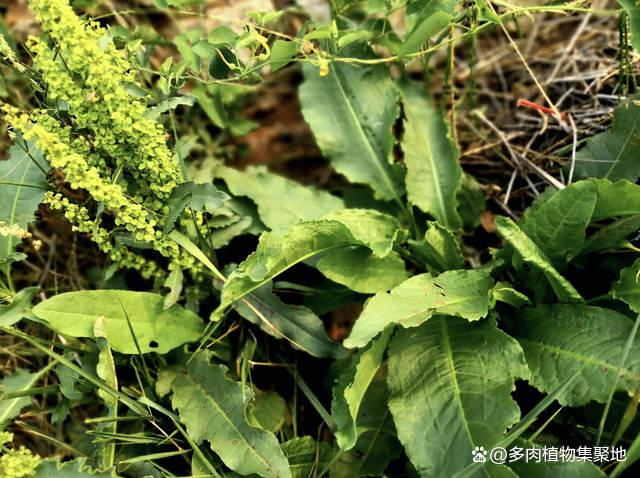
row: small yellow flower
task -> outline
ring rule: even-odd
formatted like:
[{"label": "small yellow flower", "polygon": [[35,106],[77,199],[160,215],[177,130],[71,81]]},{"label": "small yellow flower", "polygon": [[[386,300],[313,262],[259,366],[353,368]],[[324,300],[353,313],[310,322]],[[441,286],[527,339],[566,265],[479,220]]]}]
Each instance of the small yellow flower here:
[{"label": "small yellow flower", "polygon": [[40,250],[40,249],[42,246],[42,241],[40,240],[34,240],[33,239],[32,244],[36,250]]}]

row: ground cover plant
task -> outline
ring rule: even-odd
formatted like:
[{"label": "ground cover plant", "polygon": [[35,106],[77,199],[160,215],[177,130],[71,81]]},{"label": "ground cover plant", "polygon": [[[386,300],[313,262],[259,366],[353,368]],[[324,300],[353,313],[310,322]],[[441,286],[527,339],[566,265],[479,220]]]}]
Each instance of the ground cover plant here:
[{"label": "ground cover plant", "polygon": [[[31,35],[0,23],[3,159],[0,167],[0,478],[161,477],[542,477],[636,477],[640,455],[640,338],[640,248],[640,111],[635,72],[640,42],[640,12],[634,2],[557,2],[518,5],[500,1],[416,0],[332,1],[324,18],[308,12],[311,2],[276,2],[269,11],[243,10],[235,20],[208,12],[209,2],[178,0],[121,3],[59,0],[29,0]],[[277,107],[286,121],[284,146],[260,141],[276,120],[253,110],[264,101],[282,100],[278,88],[294,93]],[[558,51],[551,64],[534,48],[544,40],[543,28]],[[283,166],[276,162],[294,150],[299,157]],[[1,11],[8,20],[15,5]]]}]

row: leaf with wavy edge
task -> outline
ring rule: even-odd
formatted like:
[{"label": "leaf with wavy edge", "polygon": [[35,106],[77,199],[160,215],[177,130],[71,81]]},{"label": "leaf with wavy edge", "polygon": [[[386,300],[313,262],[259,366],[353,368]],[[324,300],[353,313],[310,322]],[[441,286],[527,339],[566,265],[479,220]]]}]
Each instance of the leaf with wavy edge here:
[{"label": "leaf with wavy edge", "polygon": [[621,180],[615,183],[605,179],[600,180],[594,179],[590,179],[596,184],[597,190],[597,200],[591,220],[598,221],[615,217],[640,214],[640,186],[633,184],[626,180]]},{"label": "leaf with wavy edge", "polygon": [[36,469],[36,472],[33,478],[84,478],[88,477],[105,478],[118,478],[115,466],[106,470],[100,471],[93,470],[87,462],[87,459],[77,459],[73,461],[62,463],[60,457],[54,459],[42,460]]},{"label": "leaf with wavy edge", "polygon": [[540,270],[548,280],[556,295],[561,302],[578,303],[584,303],[584,300],[569,281],[566,279],[554,268],[549,259],[538,247],[511,219],[503,217],[496,217],[497,230],[507,243],[512,246],[523,261]]},{"label": "leaf with wavy edge", "polygon": [[332,415],[336,428],[334,432],[339,448],[345,451],[350,449],[356,444],[358,436],[356,428],[356,420],[360,406],[369,386],[381,367],[385,357],[388,343],[394,331],[394,327],[388,327],[365,349],[360,350],[351,360],[349,367],[343,372],[333,390]]},{"label": "leaf with wavy edge", "polygon": [[428,229],[425,234],[425,238],[420,241],[408,240],[409,247],[411,250],[421,262],[434,269],[441,272],[449,270],[462,269],[464,266],[464,262],[458,241],[453,233],[438,223],[427,221]]},{"label": "leaf with wavy edge", "polygon": [[263,223],[272,230],[286,231],[299,222],[317,219],[335,210],[344,209],[344,204],[341,199],[325,191],[321,191],[314,188],[301,185],[291,180],[270,172],[263,166],[249,167],[242,171],[227,167],[221,166],[215,169],[215,176],[224,180],[232,194],[236,196],[247,196],[256,203],[260,217]]},{"label": "leaf with wavy edge", "polygon": [[[563,405],[580,406],[594,400],[605,403],[616,378],[616,372],[625,343],[631,332],[633,320],[613,310],[581,305],[555,304],[539,306],[520,310],[512,327],[507,330],[521,345],[532,373],[530,384],[543,392],[549,392],[578,370],[586,363],[586,367],[557,400]],[[626,361],[624,370],[619,373],[618,388],[633,392],[638,388],[640,377],[640,337],[636,337]]]},{"label": "leaf with wavy edge", "polygon": [[434,278],[429,272],[412,277],[388,293],[378,293],[367,303],[364,310],[356,322],[349,337],[343,342],[346,348],[361,347],[365,345],[388,325],[395,322],[407,327],[416,327],[436,314],[458,315],[470,321],[479,319],[486,316],[490,303],[488,292],[495,283],[488,272],[470,270],[466,271],[448,271]]},{"label": "leaf with wavy edge", "polygon": [[445,227],[454,231],[462,228],[462,220],[457,211],[458,202],[456,195],[462,180],[462,169],[458,163],[459,152],[451,138],[449,130],[442,111],[433,107],[433,102],[418,85],[409,80],[403,80],[398,85],[403,100],[405,121],[405,131],[402,141],[405,164],[407,168],[406,184],[408,198],[411,203],[435,218]]},{"label": "leaf with wavy edge", "polygon": [[[494,317],[478,322],[469,322],[462,318],[438,315],[417,328],[405,329],[400,328],[389,344],[389,371],[387,381],[390,391],[389,406],[398,431],[398,436],[416,470],[424,477],[452,477],[472,463],[472,451],[477,445],[489,449],[498,443],[508,428],[520,419],[520,410],[511,396],[516,378],[529,378],[529,372],[521,347],[516,341],[498,329]],[[483,473],[476,476],[497,476],[501,475]]]},{"label": "leaf with wavy edge", "polygon": [[333,212],[322,219],[296,224],[285,236],[279,237],[267,232],[261,235],[258,247],[228,278],[223,289],[223,296],[219,310],[224,309],[236,300],[258,288],[294,265],[317,254],[348,246],[362,245],[370,248],[375,256],[382,258],[391,252],[394,243],[404,241],[405,233],[394,218],[378,212],[369,210],[351,209]]},{"label": "leaf with wavy edge", "polygon": [[612,283],[612,294],[614,298],[621,300],[628,304],[633,311],[640,314],[640,259],[637,259],[634,264],[621,270],[619,281]]},{"label": "leaf with wavy edge", "polygon": [[[394,142],[392,127],[399,115],[396,89],[388,74],[387,66],[381,65],[352,64],[343,62],[332,62],[328,76],[318,76],[318,67],[306,62],[303,66],[305,80],[300,89],[300,100],[304,117],[311,127],[320,148],[338,172],[345,175],[351,182],[370,185],[378,199],[393,200],[401,203],[404,192],[404,168],[399,164],[394,164],[391,158],[391,150]],[[342,49],[340,56],[367,59],[377,58],[369,47],[359,41]]]},{"label": "leaf with wavy edge", "polygon": [[183,355],[181,363],[164,368],[160,373],[156,386],[159,395],[163,396],[173,391],[172,403],[175,410],[179,411],[181,421],[185,424],[190,437],[198,444],[205,440],[209,441],[211,448],[222,460],[231,469],[245,475],[255,473],[265,478],[291,478],[288,462],[282,453],[274,435],[264,430],[250,426],[245,419],[245,407],[252,396],[251,390],[239,382],[233,382],[224,377],[228,367],[208,363],[213,353],[202,350],[191,357]]}]

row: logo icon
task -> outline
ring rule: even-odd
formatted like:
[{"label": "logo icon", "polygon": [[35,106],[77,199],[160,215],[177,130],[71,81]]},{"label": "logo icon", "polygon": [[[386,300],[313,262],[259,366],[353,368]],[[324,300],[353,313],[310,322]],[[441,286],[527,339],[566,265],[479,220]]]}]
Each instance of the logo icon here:
[{"label": "logo icon", "polygon": [[476,449],[472,451],[473,458],[473,462],[479,463],[483,463],[486,462],[486,458],[487,452],[482,446],[474,448]]}]

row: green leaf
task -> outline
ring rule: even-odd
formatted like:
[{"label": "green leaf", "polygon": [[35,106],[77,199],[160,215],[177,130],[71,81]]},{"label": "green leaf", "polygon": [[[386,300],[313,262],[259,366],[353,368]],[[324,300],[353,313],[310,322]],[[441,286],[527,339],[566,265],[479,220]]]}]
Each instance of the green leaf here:
[{"label": "green leaf", "polygon": [[478,14],[478,20],[497,24],[501,24],[501,19],[492,9],[487,7],[487,2],[484,0],[476,0],[476,3],[479,9]]},{"label": "green leaf", "polygon": [[208,240],[210,241],[211,246],[214,250],[225,246],[229,244],[233,238],[243,234],[248,233],[253,223],[253,218],[246,216],[241,218],[236,222],[226,227],[217,229],[209,234]]},{"label": "green leaf", "polygon": [[271,49],[270,65],[272,72],[276,72],[288,63],[298,52],[297,43],[292,41],[279,40],[275,41]]},{"label": "green leaf", "polygon": [[181,105],[187,106],[191,106],[197,102],[197,97],[192,95],[186,95],[178,97],[174,97],[161,102],[156,106],[147,109],[143,115],[143,118],[155,122],[157,122],[161,114],[172,109],[174,109]]},{"label": "green leaf", "polygon": [[12,302],[8,305],[0,306],[0,326],[9,326],[14,324],[21,320],[25,316],[31,305],[36,293],[40,289],[37,287],[29,287],[21,291],[13,297]]},{"label": "green leaf", "polygon": [[186,34],[181,34],[175,37],[173,41],[185,61],[190,61],[190,65],[196,74],[200,74],[201,61],[199,56],[195,54],[192,48],[194,43],[198,40],[201,34],[201,30],[193,30]]},{"label": "green leaf", "polygon": [[493,302],[500,301],[512,305],[513,307],[520,308],[526,305],[532,305],[531,300],[525,295],[515,290],[508,282],[498,282],[490,291]]},{"label": "green leaf", "polygon": [[[115,390],[119,390],[114,360],[105,328],[105,317],[99,317],[94,324],[94,334],[99,350],[100,348],[98,363],[96,367],[96,372],[99,378],[103,380],[108,386]],[[118,399],[104,390],[99,388],[98,394],[106,404],[108,410],[106,415],[113,417],[117,416],[118,410]],[[103,461],[105,466],[112,466],[114,461],[115,443],[105,443],[102,451]],[[110,433],[116,433],[116,422],[101,424],[99,431]]]},{"label": "green leaf", "polygon": [[[584,147],[577,152],[574,174],[574,178],[582,179],[590,177],[601,179],[607,179],[613,182],[623,179],[635,182],[640,174],[640,106],[631,101],[624,103],[615,110],[611,126],[607,131],[588,138]],[[633,0],[629,0],[633,4],[636,10]]]},{"label": "green leaf", "polygon": [[473,176],[469,174],[463,173],[460,187],[457,192],[456,196],[458,203],[458,213],[462,219],[465,230],[470,231],[474,231],[480,224],[480,213],[486,209],[485,192]]},{"label": "green leaf", "polygon": [[221,128],[225,128],[228,121],[221,97],[220,85],[213,84],[215,85],[200,85],[192,90],[193,95],[198,98],[198,102],[207,115],[217,127]]},{"label": "green leaf", "polygon": [[640,214],[640,186],[633,184],[626,180],[621,180],[615,183],[613,183],[608,180],[590,180],[596,183],[598,196],[592,217],[592,221],[598,221],[615,217]]},{"label": "green leaf", "polygon": [[[400,49],[398,53],[398,59],[418,51],[432,36],[441,32],[453,20],[452,13],[458,4],[458,0],[432,0],[419,3],[411,9],[407,9],[407,33],[405,41]],[[414,18],[410,20],[410,15]],[[416,10],[420,11],[419,15]]]},{"label": "green leaf", "polygon": [[573,184],[556,193],[541,205],[527,217],[520,229],[532,240],[551,262],[555,268],[562,270],[566,267],[566,263],[579,253],[585,240],[586,228],[590,222],[597,198],[597,187],[592,181],[582,181]]},{"label": "green leaf", "polygon": [[[404,190],[404,168],[399,164],[394,164],[391,155],[393,141],[392,127],[399,114],[396,90],[385,65],[355,65],[342,62],[333,62],[329,75],[319,76],[317,67],[309,63],[304,64],[303,69],[305,80],[300,89],[300,98],[304,118],[309,124],[324,155],[330,160],[336,171],[345,175],[351,182],[368,184],[374,191],[377,199],[401,201]],[[376,58],[371,49],[358,42],[343,49],[340,56],[368,59]]]},{"label": "green leaf", "polygon": [[317,219],[333,211],[344,209],[343,201],[327,192],[318,190],[312,187],[303,186],[291,180],[269,172],[264,166],[254,166],[241,171],[227,167],[221,166],[214,171],[216,176],[224,180],[232,194],[236,196],[246,196],[252,199],[257,205],[261,220],[273,231],[285,231],[300,222]]},{"label": "green leaf", "polygon": [[235,65],[242,66],[240,65],[236,56],[228,47],[221,46],[216,49],[216,53],[210,61],[209,66],[209,73],[213,78],[220,79],[226,79],[231,69],[230,65]]},{"label": "green leaf", "polygon": [[322,470],[331,458],[331,448],[329,444],[325,442],[317,442],[312,436],[306,436],[301,438],[295,438],[286,442],[281,444],[281,448],[290,465],[292,478],[309,478],[312,474],[317,461],[318,464],[317,469]]},{"label": "green leaf", "polygon": [[[496,327],[496,321],[492,318],[479,322],[470,323],[464,319],[439,315],[418,328],[400,329],[389,344],[389,372],[387,380],[391,394],[388,404],[398,431],[398,436],[417,471],[424,477],[452,477],[472,462],[472,451],[477,445],[490,449],[500,440],[508,428],[520,419],[520,410],[510,394],[515,390],[514,379],[529,377],[529,371],[521,349],[517,342]],[[496,476],[488,473],[480,476]]]},{"label": "green leaf", "polygon": [[[44,199],[44,192],[49,188],[43,171],[48,171],[50,167],[35,144],[35,140],[26,143],[18,132],[14,143],[9,152],[10,156],[8,160],[0,162],[0,177],[2,181],[35,186],[34,187],[0,184],[0,222],[6,227],[17,225],[26,231],[29,223],[35,220],[35,212],[40,204]],[[17,237],[0,235],[0,261],[12,255],[21,241]]]},{"label": "green leaf", "polygon": [[336,429],[334,431],[339,448],[345,452],[356,445],[358,435],[356,427],[356,421],[360,407],[369,386],[378,372],[385,358],[388,343],[394,331],[394,327],[388,327],[364,349],[360,350],[351,360],[349,367],[343,372],[333,390],[332,415]]},{"label": "green leaf", "polygon": [[[22,369],[17,369],[14,373],[5,377],[2,381],[0,391],[5,393],[23,391],[32,388],[40,377],[40,374],[32,373]],[[12,420],[20,414],[21,410],[31,404],[31,400],[29,396],[20,397],[6,400],[2,400],[2,393],[0,393],[0,431],[4,430]]]},{"label": "green leaf", "polygon": [[247,417],[251,420],[255,427],[259,427],[272,433],[278,433],[285,420],[286,404],[283,398],[276,392],[263,392],[256,389],[254,398],[249,404],[247,410]]},{"label": "green leaf", "polygon": [[467,271],[447,271],[435,278],[428,273],[418,275],[409,279],[389,293],[378,293],[369,301],[356,323],[350,335],[344,343],[346,348],[363,347],[390,323],[399,323],[405,327],[414,327],[428,320],[435,314],[457,315],[471,321],[479,319],[487,315],[490,302],[488,293],[494,283],[489,273],[473,270]]},{"label": "green leaf", "polygon": [[356,422],[356,429],[358,433],[358,439],[354,447],[341,454],[337,462],[330,469],[330,478],[353,478],[361,476],[382,476],[391,461],[397,459],[402,452],[402,446],[398,440],[396,431],[388,405],[389,391],[386,383],[387,373],[387,367],[383,365],[370,383],[359,406]]},{"label": "green leaf", "polygon": [[335,212],[322,219],[295,224],[286,235],[279,237],[267,232],[261,235],[258,247],[229,277],[223,290],[223,300],[218,310],[225,308],[236,300],[251,292],[294,265],[317,254],[342,247],[360,245],[369,247],[377,257],[384,257],[391,252],[394,243],[403,241],[405,233],[400,229],[397,221],[389,216],[374,211],[350,209]]},{"label": "green leaf", "polygon": [[640,313],[640,285],[638,281],[640,277],[640,259],[637,259],[632,266],[622,269],[619,281],[612,283],[612,294],[614,298],[621,300],[629,305],[631,309],[637,313]]},{"label": "green leaf", "polygon": [[[605,478],[606,476],[595,464],[587,462],[565,462],[558,456],[558,461],[554,462],[548,460],[548,455],[544,455],[547,458],[542,458],[538,463],[534,457],[528,460],[522,459],[515,461],[510,461],[506,464],[517,474],[518,478]],[[526,454],[528,449],[536,449],[541,457],[546,453],[544,448],[521,438],[514,441],[513,446],[521,449],[521,453]]]},{"label": "green leaf", "polygon": [[165,310],[169,308],[177,302],[179,298],[183,288],[183,283],[184,277],[182,270],[179,266],[175,266],[175,267],[169,274],[165,281],[164,286],[170,289],[170,292],[165,296],[163,304],[163,309]]},{"label": "green leaf", "polygon": [[115,467],[100,471],[97,471],[93,469],[87,459],[82,458],[63,463],[62,464],[60,456],[53,459],[42,460],[36,469],[36,472],[33,478],[86,478],[92,476],[98,478],[118,478]]},{"label": "green leaf", "polygon": [[224,202],[230,199],[230,196],[223,192],[217,190],[213,184],[209,183],[196,184],[192,180],[178,185],[174,188],[168,202],[168,204],[171,208],[168,214],[162,231],[166,234],[171,232],[175,226],[175,222],[183,211],[188,207],[196,211],[204,211],[211,212],[223,206]]},{"label": "green leaf", "polygon": [[190,437],[199,444],[206,440],[210,443],[211,449],[221,458],[225,465],[241,474],[255,473],[265,478],[290,478],[291,474],[287,461],[280,449],[274,435],[264,430],[250,426],[245,419],[245,407],[252,395],[251,390],[238,382],[233,382],[225,378],[226,366],[209,364],[212,353],[208,351],[201,351],[191,357],[185,356],[180,364],[171,366],[161,371],[157,383],[158,395],[163,396],[173,391],[173,408],[178,411]]},{"label": "green leaf", "polygon": [[579,406],[595,400],[601,403],[606,402],[618,374],[618,388],[633,393],[638,388],[640,376],[640,338],[636,337],[625,363],[625,369],[618,373],[620,357],[634,322],[627,317],[612,310],[582,305],[555,304],[538,306],[519,311],[515,322],[508,332],[521,343],[532,374],[530,384],[544,392],[549,392],[586,364],[584,370],[557,399],[562,405]]},{"label": "green leaf", "polygon": [[330,253],[322,257],[316,264],[319,271],[326,277],[337,283],[344,285],[359,293],[372,294],[383,291],[387,291],[399,285],[408,278],[409,274],[406,270],[404,261],[399,254],[393,251],[384,258],[378,258],[373,255],[371,250],[365,247],[358,247],[351,249],[341,249]]},{"label": "green leaf", "polygon": [[587,238],[580,253],[581,257],[589,254],[609,250],[614,250],[618,249],[617,245],[621,240],[625,239],[631,234],[637,232],[640,228],[640,215],[633,215],[629,216],[624,216],[617,220],[598,230]]},{"label": "green leaf", "polygon": [[449,130],[442,111],[435,108],[432,101],[417,84],[409,80],[405,80],[398,83],[404,105],[405,129],[402,145],[407,172],[406,183],[408,198],[411,203],[432,216],[445,227],[453,231],[462,228],[462,221],[457,211],[457,202],[456,193],[461,184],[462,170],[458,162],[458,151],[450,137]]},{"label": "green leaf", "polygon": [[245,296],[245,300],[261,313],[271,325],[265,324],[247,304],[242,301],[237,301],[234,306],[240,315],[258,326],[265,332],[279,339],[287,338],[291,341],[294,348],[302,350],[316,357],[324,357],[343,358],[346,354],[344,348],[339,344],[330,340],[326,335],[323,322],[308,308],[293,305],[283,304],[280,300],[272,291],[272,283],[269,281],[251,293]]},{"label": "green leaf", "polygon": [[633,49],[636,51],[640,51],[640,10],[636,4],[634,0],[617,0],[618,3],[624,8],[627,13],[629,17],[629,23],[631,34],[631,38]]},{"label": "green leaf", "polygon": [[152,293],[115,290],[89,291],[71,292],[57,295],[37,305],[33,310],[34,315],[48,321],[53,330],[75,337],[94,337],[94,325],[97,319],[103,316],[107,319],[104,326],[110,341],[110,346],[117,352],[128,354],[136,354],[137,350],[127,322],[124,308],[130,319],[132,328],[143,353],[155,352],[162,354],[185,343],[198,340],[204,329],[202,321],[198,316],[176,304],[163,311],[163,297]]},{"label": "green leaf", "polygon": [[409,248],[422,263],[438,271],[443,272],[448,270],[461,269],[465,266],[459,244],[454,234],[446,228],[435,222],[427,222],[428,228],[424,239],[420,241],[408,240]]},{"label": "green leaf", "polygon": [[[65,397],[71,400],[80,400],[84,395],[84,393],[78,389],[81,380],[79,373],[62,364],[58,364],[56,371],[57,377],[60,384],[60,391]],[[74,359],[73,355],[70,354],[64,357],[68,360],[73,361]]]},{"label": "green leaf", "polygon": [[548,258],[528,236],[510,219],[502,217],[497,217],[496,222],[499,233],[510,246],[514,248],[516,252],[524,262],[541,271],[549,282],[556,295],[561,302],[576,303],[583,303],[584,300],[569,281],[562,276],[553,266]]},{"label": "green leaf", "polygon": [[209,43],[216,46],[225,46],[229,48],[235,48],[235,43],[239,36],[239,35],[232,30],[228,26],[223,25],[216,28],[209,33],[208,38]]}]

